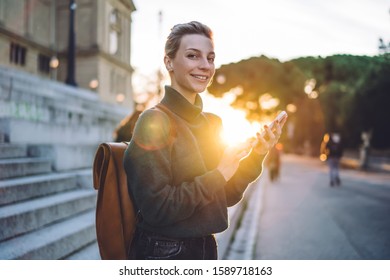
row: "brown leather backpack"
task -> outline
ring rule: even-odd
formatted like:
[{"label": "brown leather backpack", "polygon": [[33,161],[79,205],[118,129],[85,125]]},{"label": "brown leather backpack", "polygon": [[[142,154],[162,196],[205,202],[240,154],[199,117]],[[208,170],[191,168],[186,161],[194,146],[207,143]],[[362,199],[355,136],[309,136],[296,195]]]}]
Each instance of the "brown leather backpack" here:
[{"label": "brown leather backpack", "polygon": [[[115,260],[129,259],[129,252],[136,226],[136,211],[128,189],[126,173],[123,166],[123,156],[129,142],[106,142],[99,145],[95,154],[93,165],[93,186],[98,192],[96,207],[96,233],[99,250],[102,259]],[[155,108],[165,112],[169,110],[159,103]]]},{"label": "brown leather backpack", "polygon": [[126,175],[123,165],[123,156],[128,144],[127,142],[114,143],[112,142],[107,142],[99,145],[95,155],[93,166],[93,186],[98,192],[96,211],[96,228],[97,240],[101,257],[102,259],[119,260],[128,258],[128,253],[134,233],[136,224],[136,215],[134,207],[128,191]]}]

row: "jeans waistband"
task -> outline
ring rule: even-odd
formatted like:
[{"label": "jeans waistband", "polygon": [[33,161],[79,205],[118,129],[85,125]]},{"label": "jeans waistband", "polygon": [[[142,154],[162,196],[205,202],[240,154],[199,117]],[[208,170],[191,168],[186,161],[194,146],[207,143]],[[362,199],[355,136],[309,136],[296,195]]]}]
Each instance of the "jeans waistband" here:
[{"label": "jeans waistband", "polygon": [[187,243],[190,242],[197,242],[201,241],[203,242],[209,238],[214,239],[214,235],[210,235],[197,237],[174,237],[162,235],[162,234],[143,229],[139,228],[137,228],[136,233],[139,237],[146,237],[157,238],[161,240],[174,241]]}]

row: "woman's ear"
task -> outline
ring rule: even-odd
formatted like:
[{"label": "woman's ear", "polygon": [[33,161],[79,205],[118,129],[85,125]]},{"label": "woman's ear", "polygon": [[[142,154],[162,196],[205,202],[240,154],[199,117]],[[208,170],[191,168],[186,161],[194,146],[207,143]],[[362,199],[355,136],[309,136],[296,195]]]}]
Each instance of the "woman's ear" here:
[{"label": "woman's ear", "polygon": [[165,56],[164,59],[164,63],[166,67],[166,68],[169,72],[173,70],[173,68],[171,60],[168,56]]}]

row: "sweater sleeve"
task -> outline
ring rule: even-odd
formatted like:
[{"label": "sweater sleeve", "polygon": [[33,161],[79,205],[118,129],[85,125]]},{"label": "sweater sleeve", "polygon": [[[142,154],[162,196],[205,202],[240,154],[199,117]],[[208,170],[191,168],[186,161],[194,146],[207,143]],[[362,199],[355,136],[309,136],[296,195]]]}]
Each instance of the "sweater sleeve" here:
[{"label": "sweater sleeve", "polygon": [[[240,161],[239,167],[233,177],[229,180],[225,186],[225,190],[226,198],[228,206],[232,206],[241,200],[245,191],[249,184],[257,179],[261,175],[263,168],[263,162],[266,155],[260,155],[253,151],[249,155]],[[222,129],[222,120],[218,116],[211,114],[207,114],[208,118],[215,134],[213,137],[220,138],[216,141],[220,143],[221,155],[222,155],[224,146],[220,137]]]},{"label": "sweater sleeve", "polygon": [[212,170],[194,178],[192,181],[184,182],[179,185],[172,185],[171,158],[171,153],[172,145],[175,140],[169,117],[163,112],[156,110],[147,110],[141,116],[136,125],[133,137],[125,154],[124,163],[125,170],[128,178],[128,187],[145,221],[149,224],[155,226],[167,226],[190,217],[197,210],[212,202],[217,194],[218,190],[222,190],[226,183],[222,175],[216,170]]},{"label": "sweater sleeve", "polygon": [[232,206],[237,203],[241,200],[245,191],[249,184],[257,179],[261,175],[263,168],[263,162],[266,155],[260,155],[253,151],[249,155],[240,161],[239,168],[233,176],[227,183],[225,187],[226,198],[228,206]]}]

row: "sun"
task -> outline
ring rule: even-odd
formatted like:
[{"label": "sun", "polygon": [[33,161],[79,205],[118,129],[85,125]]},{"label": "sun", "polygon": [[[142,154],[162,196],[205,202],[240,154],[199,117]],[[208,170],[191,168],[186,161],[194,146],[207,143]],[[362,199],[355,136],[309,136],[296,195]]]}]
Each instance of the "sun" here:
[{"label": "sun", "polygon": [[223,124],[223,130],[221,136],[223,142],[227,145],[235,145],[244,142],[250,138],[255,137],[256,132],[260,131],[261,127],[261,122],[249,122],[246,118],[246,112],[243,110],[236,109],[231,106],[232,101],[230,97],[226,98],[217,98],[213,96],[209,93],[205,92],[206,93],[202,93],[202,98],[204,107],[204,111],[210,112],[215,114],[219,116],[222,120]]}]

